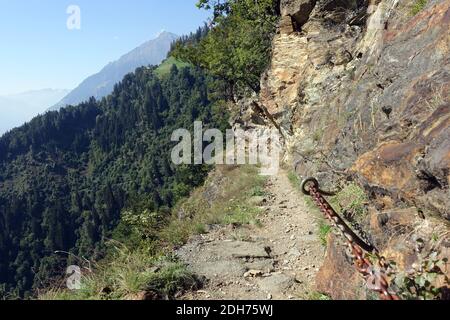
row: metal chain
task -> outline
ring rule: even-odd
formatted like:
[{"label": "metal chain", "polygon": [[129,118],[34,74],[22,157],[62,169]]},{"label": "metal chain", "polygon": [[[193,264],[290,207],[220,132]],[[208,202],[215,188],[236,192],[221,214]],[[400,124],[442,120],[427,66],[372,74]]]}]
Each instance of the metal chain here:
[{"label": "metal chain", "polygon": [[349,223],[351,227],[362,240],[366,242],[366,243],[373,244],[373,242],[370,236],[364,231],[362,227],[353,217],[348,211],[344,211],[342,214],[345,219]]},{"label": "metal chain", "polygon": [[[369,244],[362,240],[355,233],[336,212],[324,197],[324,195],[332,196],[334,194],[320,189],[317,179],[313,178],[309,178],[304,180],[301,187],[304,194],[310,196],[326,217],[342,234],[345,238],[357,271],[364,277],[368,289],[379,293],[381,299],[386,300],[401,300],[396,294],[389,290],[389,282],[386,271],[387,265],[384,258],[380,256],[379,252],[373,245]],[[375,265],[369,260],[369,254],[376,255],[378,261]]]}]

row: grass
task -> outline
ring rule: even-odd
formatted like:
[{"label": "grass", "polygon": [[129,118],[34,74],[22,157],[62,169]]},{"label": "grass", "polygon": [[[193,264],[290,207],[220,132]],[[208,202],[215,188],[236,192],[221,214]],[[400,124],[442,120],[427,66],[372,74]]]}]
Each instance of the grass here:
[{"label": "grass", "polygon": [[321,141],[324,134],[324,129],[319,129],[315,132],[314,132],[313,136],[313,140],[316,142],[320,142]]},{"label": "grass", "polygon": [[434,88],[433,91],[433,93],[429,100],[425,101],[430,111],[432,112],[446,103],[446,101],[444,98],[443,92],[443,88],[440,88],[440,91],[438,88]]},{"label": "grass", "polygon": [[419,13],[425,8],[428,3],[428,0],[415,0],[410,10],[410,14],[413,16],[417,15]]},{"label": "grass", "polygon": [[251,191],[251,196],[256,197],[263,197],[268,196],[267,190],[266,192],[264,188],[264,187],[260,185],[256,185]]},{"label": "grass", "polygon": [[322,293],[318,292],[312,292],[308,294],[307,299],[307,300],[320,301],[328,301],[333,300],[330,297]]},{"label": "grass", "polygon": [[[361,218],[367,211],[366,206],[368,202],[367,196],[362,188],[355,183],[350,183],[333,197],[329,197],[328,200],[335,210],[341,215],[345,211],[350,213],[355,218]],[[317,207],[311,198],[305,195],[305,203],[309,210],[315,215],[318,226],[317,234],[323,246],[326,246],[328,234],[332,231],[332,228],[324,217],[321,211]],[[300,192],[300,178],[293,172],[289,172],[288,175],[289,180],[294,188]]]},{"label": "grass", "polygon": [[292,171],[291,170],[288,174],[288,178],[290,182],[295,189],[298,189],[300,187],[300,183],[301,183],[300,179],[296,173]]},{"label": "grass", "polygon": [[[318,227],[317,234],[319,238],[322,245],[325,246],[327,245],[327,239],[328,235],[331,231],[332,227],[329,225],[321,212],[317,207],[311,198],[307,196],[304,196],[305,203],[308,208],[315,217],[317,224],[318,222]],[[300,186],[301,182],[299,176],[292,171],[288,173],[288,178],[293,187],[300,192]]]},{"label": "grass", "polygon": [[330,199],[330,203],[334,208],[336,210],[341,213],[345,211],[349,212],[355,217],[360,217],[364,215],[367,211],[366,206],[368,202],[367,196],[364,190],[360,186],[355,183],[350,183],[345,187],[335,196]]},{"label": "grass", "polygon": [[[367,212],[366,206],[368,202],[368,199],[363,189],[355,183],[350,183],[333,197],[328,198],[329,202],[339,215],[343,216],[343,212],[347,212],[356,220],[360,220]],[[332,231],[332,227],[325,218],[322,217],[322,213],[320,213],[320,217],[318,220],[319,226],[318,235],[322,245],[326,246],[327,242],[328,234]],[[319,211],[311,199],[307,197],[307,207],[314,208],[318,213]]]},{"label": "grass", "polygon": [[[40,295],[40,300],[120,300],[135,299],[143,292],[151,292],[159,298],[172,298],[179,292],[192,289],[198,289],[201,285],[197,278],[187,270],[185,266],[166,253],[172,252],[174,247],[179,246],[187,242],[192,235],[205,233],[208,225],[215,224],[261,225],[258,219],[261,209],[251,204],[249,200],[253,197],[266,195],[264,187],[267,178],[259,176],[257,166],[243,166],[237,167],[219,166],[203,186],[196,189],[189,198],[185,199],[175,206],[167,224],[160,229],[154,230],[156,239],[145,246],[131,250],[116,242],[111,242],[110,256],[94,266],[92,273],[82,275],[82,289],[75,291],[70,291],[61,286],[48,291]],[[210,190],[215,190],[215,194],[212,198]]]},{"label": "grass", "polygon": [[[174,247],[180,246],[187,242],[193,235],[205,233],[208,225],[253,225],[260,226],[259,216],[262,210],[251,202],[252,197],[263,197],[268,195],[265,190],[266,178],[259,175],[257,166],[218,166],[206,181],[205,185],[194,190],[190,197],[181,201],[173,208],[171,216],[166,224],[156,231],[155,238],[148,246],[131,250],[120,244],[111,242],[111,255],[93,267],[93,273],[83,274],[81,290],[69,291],[62,286],[48,291],[40,295],[40,300],[119,300],[134,299],[144,292],[151,292],[159,298],[173,298],[178,293],[187,290],[200,288],[201,284],[195,276],[187,270],[185,265],[173,258],[166,252],[172,252]],[[317,214],[319,223],[318,235],[322,243],[326,245],[327,236],[331,229],[326,223],[318,209],[313,205],[312,200],[306,197],[307,205]],[[360,199],[354,203],[350,203],[350,207],[357,207],[362,200],[357,189],[352,185],[337,197],[341,202],[350,194],[353,200]],[[293,173],[289,173],[289,180],[299,192],[299,178]],[[316,295],[313,300],[326,300],[324,295]],[[235,233],[235,238],[242,238],[241,234]]]},{"label": "grass", "polygon": [[148,279],[147,288],[155,292],[161,293],[167,297],[171,297],[175,295],[181,288],[186,289],[198,288],[200,286],[199,282],[195,276],[185,269],[185,265],[178,263],[171,263],[162,268],[160,272],[155,273]]},{"label": "grass", "polygon": [[[364,215],[367,211],[366,206],[369,201],[365,192],[362,188],[355,183],[350,183],[334,196],[332,197],[328,197],[328,200],[334,209],[340,214],[345,211],[349,212],[353,214],[353,216],[360,217]],[[305,201],[308,208],[313,211],[321,215],[321,213],[315,204],[310,197],[305,197]]]},{"label": "grass", "polygon": [[[331,232],[332,228],[328,223],[321,212],[317,207],[311,198],[307,196],[304,196],[305,203],[307,207],[315,217],[315,219],[318,225],[317,234],[318,238],[319,238],[322,245],[325,246],[327,245],[327,238],[329,233]],[[292,171],[288,173],[288,178],[294,188],[300,192],[300,186],[301,182],[297,174]]]},{"label": "grass", "polygon": [[[184,245],[192,235],[203,233],[202,226],[218,224],[223,225],[233,224],[242,225],[260,225],[258,217],[261,211],[258,207],[250,204],[248,200],[252,197],[257,196],[265,196],[264,186],[266,179],[258,175],[258,168],[251,166],[243,166],[230,168],[218,166],[214,177],[211,177],[204,186],[199,188],[193,192],[189,198],[181,202],[175,207],[171,221],[161,232],[160,237],[165,244],[175,246]],[[212,186],[221,191],[210,204],[205,196],[207,189]],[[178,213],[183,212],[182,218]],[[247,193],[241,190],[249,190]]]},{"label": "grass", "polygon": [[201,223],[197,223],[196,225],[195,223],[195,234],[203,234],[207,233],[207,229],[205,224]]},{"label": "grass", "polygon": [[327,244],[327,243],[328,234],[331,232],[332,228],[325,220],[324,218],[323,220],[319,222],[319,230],[318,232],[320,240],[323,246],[326,246]]},{"label": "grass", "polygon": [[121,248],[115,247],[115,254],[95,267],[92,273],[83,274],[81,281],[81,290],[71,291],[64,288],[55,288],[39,296],[39,300],[123,300],[132,299],[142,292],[152,291],[156,296],[163,298],[171,298],[178,292],[200,286],[200,283],[195,276],[188,271],[184,265],[169,257],[153,257],[144,252],[136,251],[131,251],[126,248]]},{"label": "grass", "polygon": [[243,225],[251,225],[262,226],[257,216],[261,213],[261,209],[250,205],[243,204],[232,205],[226,212],[226,215],[220,220],[221,224],[230,225],[230,224],[242,226]]},{"label": "grass", "polygon": [[156,75],[160,78],[162,78],[168,75],[173,65],[175,65],[180,69],[189,66],[189,64],[184,62],[180,61],[173,57],[169,57],[169,58],[162,62],[160,66],[155,70]]}]

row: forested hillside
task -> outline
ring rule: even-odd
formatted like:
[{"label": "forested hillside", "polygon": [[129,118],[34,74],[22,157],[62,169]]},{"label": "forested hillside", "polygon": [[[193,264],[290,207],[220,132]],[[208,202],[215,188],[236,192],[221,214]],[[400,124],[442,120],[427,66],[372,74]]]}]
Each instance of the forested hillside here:
[{"label": "forested hillside", "polygon": [[158,65],[164,60],[171,44],[178,36],[168,32],[163,32],[155,39],[148,41],[122,56],[117,60],[110,63],[97,73],[88,77],[73,90],[66,95],[62,100],[50,108],[50,111],[56,111],[65,106],[78,104],[87,100],[90,96],[94,96],[97,100],[106,96],[112,92],[115,84],[121,81],[124,76],[129,73],[134,71],[138,67],[150,65]]},{"label": "forested hillside", "polygon": [[[256,3],[246,0],[226,2],[225,6],[213,1],[200,1],[198,7],[215,10],[212,23],[173,43],[169,59],[158,68],[141,68],[126,76],[115,88],[112,94],[98,101],[93,98],[84,103],[40,116],[20,128],[14,130],[0,139],[0,298],[29,297],[39,288],[52,288],[54,279],[64,273],[67,264],[76,264],[80,258],[100,262],[105,256],[105,242],[111,238],[126,242],[135,236],[121,217],[125,211],[127,215],[135,213],[137,218],[127,216],[125,220],[137,220],[143,215],[160,225],[171,213],[171,207],[204,181],[209,168],[202,166],[174,166],[170,160],[170,152],[174,144],[170,142],[171,133],[178,128],[192,128],[195,120],[202,120],[204,125],[224,129],[228,124],[225,104],[243,95],[259,90],[259,77],[269,63],[271,39],[275,30],[278,13],[278,0],[267,0]],[[240,48],[231,52],[230,47]],[[147,232],[143,237],[152,237]]]},{"label": "forested hillside", "polygon": [[[188,67],[179,70],[174,66],[166,76],[159,78],[154,68],[143,67],[126,76],[121,83],[115,86],[113,93],[100,101],[91,98],[88,102],[37,117],[27,124],[8,133],[0,139],[0,297],[26,297],[32,295],[32,290],[49,285],[52,277],[64,273],[66,265],[74,255],[95,260],[104,256],[104,241],[110,238],[120,219],[121,211],[125,208],[143,207],[162,215],[179,199],[189,194],[192,188],[202,183],[209,169],[203,166],[175,167],[170,160],[170,152],[174,144],[170,140],[172,132],[179,128],[192,128],[195,120],[200,120],[213,127],[225,128],[227,117],[220,113],[224,109],[216,107],[220,102],[220,94],[215,93],[212,98],[207,89],[213,80],[197,69]],[[55,254],[55,251],[70,251],[68,262],[67,255]]]}]

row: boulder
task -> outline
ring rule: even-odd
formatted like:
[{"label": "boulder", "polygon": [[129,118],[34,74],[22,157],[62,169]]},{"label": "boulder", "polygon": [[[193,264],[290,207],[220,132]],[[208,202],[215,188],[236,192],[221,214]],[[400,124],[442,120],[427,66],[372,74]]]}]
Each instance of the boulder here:
[{"label": "boulder", "polygon": [[300,31],[301,27],[307,22],[313,9],[316,4],[316,0],[281,0],[281,9],[282,21],[281,25],[283,26],[282,31],[286,31],[290,29],[286,27],[289,25],[289,19],[285,19],[288,17],[292,19],[290,21],[291,25],[292,31]]},{"label": "boulder", "polygon": [[295,282],[294,278],[285,274],[279,273],[281,274],[274,274],[268,277],[260,279],[258,284],[261,289],[267,292],[277,294],[282,294],[286,292],[287,290],[293,286]]},{"label": "boulder", "polygon": [[[411,3],[394,0],[354,1],[322,0],[318,1],[298,0],[282,0],[280,30],[274,37],[271,63],[261,82],[260,102],[285,131],[286,154],[283,159],[300,177],[315,176],[325,189],[334,190],[352,181],[366,189],[372,211],[358,218],[363,228],[386,257],[395,261],[402,270],[408,269],[418,259],[414,239],[420,238],[429,243],[447,233],[450,216],[450,83],[449,55],[450,0],[433,0],[417,15],[404,14],[410,11]],[[325,262],[317,278],[317,289],[336,299],[362,299],[367,297],[361,278],[345,255],[345,249],[338,245],[335,238],[331,238]],[[441,248],[448,250],[442,243]]]},{"label": "boulder", "polygon": [[366,291],[364,287],[364,279],[359,275],[350,259],[348,259],[345,253],[345,247],[341,244],[333,233],[329,233],[326,257],[324,263],[316,277],[316,287],[317,291],[325,294],[335,300],[366,300]]}]

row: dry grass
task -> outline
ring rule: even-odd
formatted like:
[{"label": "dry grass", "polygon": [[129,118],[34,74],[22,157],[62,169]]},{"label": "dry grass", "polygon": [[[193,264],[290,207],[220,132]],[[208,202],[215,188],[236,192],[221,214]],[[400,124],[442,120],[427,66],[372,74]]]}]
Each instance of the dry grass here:
[{"label": "dry grass", "polygon": [[38,300],[123,300],[132,299],[141,293],[150,291],[160,298],[169,298],[174,296],[177,292],[199,286],[200,284],[196,277],[188,271],[184,265],[171,258],[165,257],[154,257],[149,255],[145,252],[138,250],[130,250],[124,247],[116,247],[114,255],[108,259],[96,265],[92,273],[83,274],[81,281],[81,289],[72,291],[69,290],[64,287],[54,288],[40,295]]},{"label": "dry grass", "polygon": [[414,16],[421,12],[427,5],[428,4],[428,0],[415,0],[411,6],[410,13],[411,16]]},{"label": "dry grass", "polygon": [[432,112],[433,112],[441,106],[445,104],[446,100],[444,99],[445,91],[444,87],[442,86],[443,87],[433,89],[433,93],[430,99],[425,102],[428,109]]},{"label": "dry grass", "polygon": [[178,292],[198,287],[200,284],[193,274],[187,271],[186,267],[171,256],[173,247],[184,244],[191,236],[205,232],[207,225],[218,224],[259,225],[258,217],[260,209],[249,203],[249,199],[255,196],[264,196],[264,186],[266,179],[258,175],[258,168],[253,166],[245,166],[237,167],[223,166],[217,168],[210,176],[204,186],[196,189],[190,197],[180,202],[174,209],[167,225],[156,231],[156,240],[140,248],[129,249],[120,243],[114,242],[110,243],[112,255],[93,267],[93,273],[83,274],[81,290],[73,291],[67,290],[63,284],[38,296],[40,300],[120,300],[133,299],[143,292],[151,292],[162,298],[171,298]]},{"label": "dry grass", "polygon": [[[173,211],[173,215],[170,223],[161,232],[160,236],[162,241],[167,244],[176,245],[184,244],[192,235],[203,233],[207,225],[222,224],[237,224],[241,225],[250,224],[259,224],[258,217],[260,209],[250,204],[246,201],[253,196],[261,195],[266,179],[258,175],[258,168],[253,166],[242,166],[238,167],[222,166],[217,168],[216,171],[208,180],[204,187],[199,188],[187,199],[178,204]],[[207,191],[212,188],[216,189],[213,201],[208,201]]]}]

